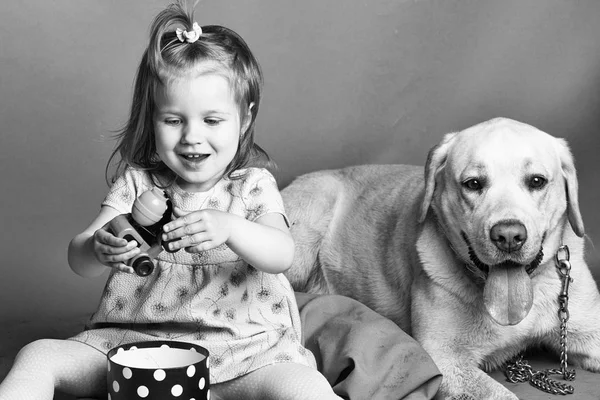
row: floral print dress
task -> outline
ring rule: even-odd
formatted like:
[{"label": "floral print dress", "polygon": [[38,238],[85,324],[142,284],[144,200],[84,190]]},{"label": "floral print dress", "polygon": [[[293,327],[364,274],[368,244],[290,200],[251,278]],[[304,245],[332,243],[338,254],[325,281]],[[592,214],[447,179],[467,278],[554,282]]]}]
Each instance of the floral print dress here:
[{"label": "floral print dress", "polygon": [[[156,259],[156,266],[150,276],[144,277],[112,270],[109,276],[97,310],[92,316],[85,330],[71,339],[85,343],[106,354],[113,347],[133,342],[151,340],[173,340],[196,343],[210,351],[211,383],[218,383],[241,376],[261,367],[278,362],[292,362],[316,367],[313,354],[301,345],[300,319],[293,291],[284,275],[263,273],[249,265],[224,244],[217,248],[197,254],[191,254],[181,250],[175,253],[162,252]],[[204,208],[216,209],[243,216],[250,221],[268,213],[279,213],[285,216],[283,203],[274,178],[266,169],[249,168],[238,172],[243,176],[239,179],[223,179],[207,192],[185,192],[175,184],[165,191],[175,206],[189,213]],[[129,213],[135,200],[140,194],[154,186],[148,173],[128,167],[123,175],[114,183],[103,203],[123,213]]]}]

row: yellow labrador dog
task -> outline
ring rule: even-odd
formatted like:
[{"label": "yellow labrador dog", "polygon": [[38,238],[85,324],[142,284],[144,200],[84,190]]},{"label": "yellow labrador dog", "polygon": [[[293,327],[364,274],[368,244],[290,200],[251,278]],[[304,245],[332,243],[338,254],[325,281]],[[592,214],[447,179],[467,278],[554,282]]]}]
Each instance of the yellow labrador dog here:
[{"label": "yellow labrador dog", "polygon": [[559,296],[563,290],[567,268],[558,269],[556,259],[566,258],[566,252],[558,247],[568,245],[572,280],[568,289],[568,361],[595,372],[600,370],[600,295],[583,257],[584,228],[578,205],[578,186],[573,159],[565,141],[551,136],[531,126],[508,119],[493,119],[459,132],[447,134],[430,152],[425,168],[399,165],[369,165],[311,173],[298,178],[282,191],[297,245],[295,263],[286,274],[296,290],[317,293],[335,293],[355,298],[396,323],[414,336],[433,358],[444,376],[438,399],[518,399],[515,395],[482,371],[497,368],[528,346],[543,344],[560,352]]}]

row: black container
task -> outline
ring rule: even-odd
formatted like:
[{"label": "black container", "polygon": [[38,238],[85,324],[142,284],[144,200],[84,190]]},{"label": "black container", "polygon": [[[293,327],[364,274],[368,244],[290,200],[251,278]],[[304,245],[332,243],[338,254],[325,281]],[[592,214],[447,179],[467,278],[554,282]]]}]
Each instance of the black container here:
[{"label": "black container", "polygon": [[111,349],[107,354],[108,362],[108,370],[107,379],[109,400],[124,400],[139,399],[156,400],[179,399],[210,400],[209,363],[209,352],[203,347],[189,343],[173,341],[147,341],[128,344]]}]

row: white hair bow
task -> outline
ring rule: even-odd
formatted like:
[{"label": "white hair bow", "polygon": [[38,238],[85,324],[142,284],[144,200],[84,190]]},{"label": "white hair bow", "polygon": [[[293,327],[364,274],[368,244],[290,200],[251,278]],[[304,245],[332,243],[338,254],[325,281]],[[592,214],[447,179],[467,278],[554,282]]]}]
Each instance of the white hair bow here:
[{"label": "white hair bow", "polygon": [[202,33],[202,30],[198,23],[194,22],[193,24],[192,31],[187,31],[183,29],[179,28],[176,29],[176,34],[178,38],[181,42],[187,41],[189,43],[193,43],[198,40],[198,39]]}]

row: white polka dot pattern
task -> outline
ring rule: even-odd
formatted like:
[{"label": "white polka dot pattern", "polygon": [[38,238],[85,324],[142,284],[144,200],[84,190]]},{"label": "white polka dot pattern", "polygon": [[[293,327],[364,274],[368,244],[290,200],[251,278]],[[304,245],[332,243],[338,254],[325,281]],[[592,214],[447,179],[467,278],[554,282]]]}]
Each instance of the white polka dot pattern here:
[{"label": "white polka dot pattern", "polygon": [[162,381],[165,379],[166,375],[165,371],[161,369],[159,369],[155,371],[153,375],[155,380],[158,381]]},{"label": "white polka dot pattern", "polygon": [[183,393],[183,389],[181,385],[174,385],[171,390],[171,394],[175,397],[179,397]]},{"label": "white polka dot pattern", "polygon": [[193,377],[195,373],[195,367],[192,365],[190,365],[187,369],[186,373],[189,378]]},{"label": "white polka dot pattern", "polygon": [[142,398],[146,398],[149,394],[149,391],[147,387],[145,386],[140,386],[139,388],[138,386],[137,392],[138,396]]},{"label": "white polka dot pattern", "polygon": [[[153,342],[140,342],[112,349],[108,354],[108,372],[107,377],[109,385],[109,400],[158,399],[163,400],[173,399],[198,400],[210,400],[208,351],[196,345],[190,348],[190,343],[155,341]],[[160,359],[166,353],[170,356],[166,360]],[[133,350],[137,352],[128,356],[128,352]],[[148,349],[152,352],[161,351],[158,353],[148,353]],[[187,356],[193,352],[193,356]],[[140,363],[141,358],[144,362]]]}]

